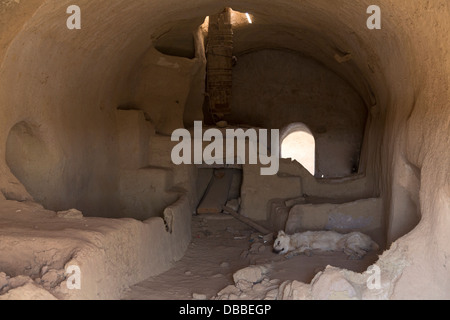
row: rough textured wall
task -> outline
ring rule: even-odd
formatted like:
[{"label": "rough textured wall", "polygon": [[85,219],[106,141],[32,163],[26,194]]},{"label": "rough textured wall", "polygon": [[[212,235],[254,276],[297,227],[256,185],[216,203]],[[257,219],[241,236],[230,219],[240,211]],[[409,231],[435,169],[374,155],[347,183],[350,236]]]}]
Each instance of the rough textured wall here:
[{"label": "rough textured wall", "polygon": [[231,122],[248,124],[261,127],[282,129],[286,126],[295,122],[302,122],[310,128],[316,140],[317,168],[316,173],[318,177],[342,177],[352,174],[352,168],[358,167],[359,158],[367,116],[367,109],[357,92],[342,78],[316,61],[293,52],[277,50],[262,50],[238,56],[237,63],[233,70],[232,114],[226,118]]},{"label": "rough textured wall", "polygon": [[[118,95],[98,90],[103,86],[113,88],[117,79],[106,64],[98,64],[99,54],[79,47],[79,54],[75,54],[73,46],[62,39],[56,41],[46,33],[52,25],[43,23],[46,19],[46,14],[34,16],[35,23],[43,27],[27,29],[15,38],[4,58],[1,68],[0,89],[1,113],[0,117],[2,131],[1,142],[3,156],[10,129],[17,124],[24,122],[39,129],[46,147],[44,152],[57,159],[52,168],[45,163],[48,157],[37,158],[37,166],[43,170],[37,180],[29,181],[28,186],[30,192],[39,188],[39,193],[45,193],[43,202],[47,208],[60,210],[76,206],[84,211],[104,215],[116,209],[116,173],[115,126],[110,106],[117,103]],[[24,193],[16,194],[7,194],[13,180],[8,179],[1,184],[6,191],[7,198],[20,199],[24,197]],[[87,84],[82,78],[86,76],[97,86]]]},{"label": "rough textured wall", "polygon": [[382,30],[366,29],[367,8],[373,2],[348,0],[337,1],[319,0],[292,1],[288,0],[273,1],[263,0],[225,1],[198,0],[194,2],[171,0],[164,1],[122,0],[76,1],[83,10],[83,26],[80,32],[67,31],[65,9],[73,2],[64,0],[36,0],[24,1],[2,0],[0,4],[0,168],[0,188],[4,197],[23,200],[30,197],[6,164],[5,149],[10,129],[19,122],[38,123],[48,135],[48,143],[61,160],[51,182],[43,182],[56,204],[74,205],[99,212],[113,210],[115,171],[115,108],[126,100],[130,91],[126,80],[133,66],[149,47],[149,33],[168,20],[192,19],[214,13],[228,5],[239,12],[252,12],[255,22],[234,39],[242,45],[235,47],[238,52],[261,48],[284,48],[310,55],[347,80],[371,108],[362,155],[366,173],[384,200],[386,219],[401,219],[406,211],[395,209],[404,200],[392,191],[401,185],[397,175],[403,163],[410,164],[420,172],[419,181],[410,180],[405,190],[414,198],[413,184],[420,184],[417,207],[421,220],[414,230],[396,242],[391,251],[380,260],[382,272],[394,267],[399,255],[407,262],[402,275],[390,288],[389,297],[400,298],[449,297],[450,287],[449,270],[450,182],[450,107],[450,67],[449,52],[450,8],[447,0],[378,0],[382,12]]}]

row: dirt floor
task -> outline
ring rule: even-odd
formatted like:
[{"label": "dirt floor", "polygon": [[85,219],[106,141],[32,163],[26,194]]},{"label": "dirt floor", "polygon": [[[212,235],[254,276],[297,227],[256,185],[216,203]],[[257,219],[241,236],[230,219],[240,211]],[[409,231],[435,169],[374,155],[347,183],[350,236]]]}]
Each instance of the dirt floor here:
[{"label": "dirt floor", "polygon": [[124,293],[123,300],[142,300],[146,299],[157,300],[214,299],[219,291],[228,286],[233,284],[233,275],[236,271],[251,265],[263,265],[268,268],[267,278],[281,281],[294,280],[309,283],[317,272],[322,271],[328,265],[344,268],[358,272],[363,272],[379,258],[376,252],[368,253],[362,260],[348,260],[346,255],[342,253],[315,255],[308,257],[303,255],[288,259],[272,252],[272,239],[265,240],[262,235],[256,232],[248,226],[226,214],[192,216],[192,240],[184,257],[179,261],[174,263],[171,269],[157,276],[152,277],[133,286]]}]

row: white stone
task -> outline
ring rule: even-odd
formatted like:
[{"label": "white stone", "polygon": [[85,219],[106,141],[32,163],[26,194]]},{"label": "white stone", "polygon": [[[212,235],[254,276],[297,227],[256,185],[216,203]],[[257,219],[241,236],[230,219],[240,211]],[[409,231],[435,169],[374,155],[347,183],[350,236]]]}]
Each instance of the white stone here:
[{"label": "white stone", "polygon": [[239,295],[242,292],[236,286],[232,285],[229,285],[223,289],[220,292],[219,290],[218,296],[230,295],[231,294]]},{"label": "white stone", "polygon": [[343,275],[340,269],[335,268],[331,267],[327,267],[325,271],[317,276],[313,279],[312,288],[312,295],[314,299],[319,300],[338,300],[357,299],[357,293],[355,289],[352,285]]},{"label": "white stone", "polygon": [[0,296],[0,300],[58,300],[52,294],[45,290],[39,287],[32,282],[25,284],[22,286],[12,289],[5,294]]}]

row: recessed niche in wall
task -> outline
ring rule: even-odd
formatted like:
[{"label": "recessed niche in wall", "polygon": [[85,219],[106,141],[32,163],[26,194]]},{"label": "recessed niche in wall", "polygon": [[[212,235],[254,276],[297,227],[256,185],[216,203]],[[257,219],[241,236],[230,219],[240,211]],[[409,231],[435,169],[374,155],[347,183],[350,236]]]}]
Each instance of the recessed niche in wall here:
[{"label": "recessed niche in wall", "polygon": [[51,155],[48,147],[42,136],[41,131],[39,126],[22,121],[13,126],[8,136],[6,146],[6,161],[11,171],[33,197],[37,202],[44,203],[46,202],[44,190],[48,187],[51,173],[55,164]]}]

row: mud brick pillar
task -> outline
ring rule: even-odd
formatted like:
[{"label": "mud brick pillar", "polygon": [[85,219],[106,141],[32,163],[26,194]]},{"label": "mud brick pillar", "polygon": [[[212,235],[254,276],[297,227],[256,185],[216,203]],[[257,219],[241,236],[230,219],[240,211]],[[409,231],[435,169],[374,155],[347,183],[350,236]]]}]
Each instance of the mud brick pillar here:
[{"label": "mud brick pillar", "polygon": [[207,89],[209,100],[209,111],[215,122],[219,121],[226,115],[231,113],[232,73],[233,34],[231,22],[231,8],[225,8],[223,12],[210,16],[209,25],[209,32],[207,50]]}]

